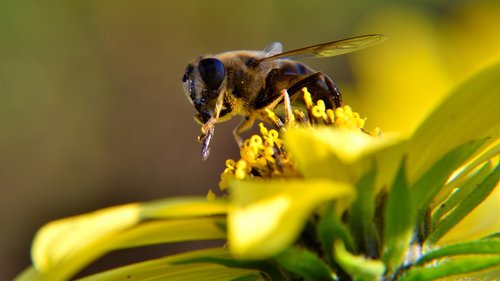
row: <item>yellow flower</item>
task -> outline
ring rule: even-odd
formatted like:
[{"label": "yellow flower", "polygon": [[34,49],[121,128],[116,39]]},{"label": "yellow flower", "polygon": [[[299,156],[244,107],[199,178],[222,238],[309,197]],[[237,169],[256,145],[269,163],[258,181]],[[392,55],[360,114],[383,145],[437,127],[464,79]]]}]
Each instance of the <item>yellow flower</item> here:
[{"label": "yellow flower", "polygon": [[[241,160],[228,160],[224,171],[221,176],[220,188],[224,190],[231,186],[231,206],[228,217],[228,238],[232,253],[240,258],[261,259],[277,254],[296,240],[305,222],[318,206],[327,202],[337,201],[336,212],[342,212],[352,203],[356,195],[356,184],[360,177],[372,167],[373,161],[378,161],[382,166],[389,158],[390,150],[401,151],[401,139],[391,136],[382,136],[379,130],[374,130],[370,133],[364,129],[365,120],[348,106],[333,109],[325,107],[325,103],[321,99],[314,103],[307,89],[303,89],[306,113],[298,108],[294,112],[294,117],[281,132],[267,129],[261,122],[260,126],[261,136],[255,135],[246,141],[241,150]],[[385,151],[385,158],[377,156],[378,151]],[[398,166],[393,166],[392,174]],[[240,167],[237,163],[246,163]]]},{"label": "yellow flower", "polygon": [[[245,141],[240,151],[241,160],[235,161],[231,159],[226,161],[226,168],[222,174],[219,186],[221,190],[225,190],[229,185],[232,180],[240,180],[252,178],[298,177],[302,175],[294,166],[293,162],[288,153],[283,147],[283,141],[278,131],[274,129],[267,129],[264,124],[259,123],[260,135],[255,135]],[[348,106],[332,109],[325,108],[325,103],[319,99],[315,105],[312,101],[311,95],[305,87],[302,94],[308,111],[294,110],[295,117],[290,124],[285,124],[289,127],[309,127],[323,125],[327,127],[346,130],[351,130],[356,132],[352,135],[359,140],[364,139],[370,139],[369,135],[376,135],[380,133],[378,129],[369,132],[363,128],[365,119],[360,117],[359,113],[355,112]],[[362,146],[356,145],[348,146],[356,149]]]},{"label": "yellow flower", "polygon": [[189,252],[134,264],[88,277],[82,280],[162,279],[175,280],[200,277],[227,280],[288,280],[299,278],[307,280],[430,280],[492,268],[500,264],[500,240],[496,234],[482,239],[443,243],[443,237],[494,191],[499,182],[500,120],[498,97],[500,90],[500,62],[482,71],[460,86],[409,136],[364,129],[365,119],[347,106],[333,110],[320,101],[313,101],[304,89],[305,109],[296,108],[289,122],[277,130],[267,128],[260,123],[260,133],[245,141],[238,160],[228,160],[219,185],[230,194],[223,200],[216,198],[196,198],[172,199],[116,207],[53,222],[43,227],[36,236],[32,251],[33,265],[20,275],[16,280],[68,280],[94,260],[109,252],[127,248],[185,241],[222,239],[227,242],[228,247]]},{"label": "yellow flower", "polygon": [[[500,90],[500,86],[495,80],[500,72],[500,65],[497,64],[458,88],[441,106],[416,129],[414,134],[403,138],[397,135],[377,133],[367,134],[363,128],[364,120],[348,106],[334,110],[325,108],[323,101],[312,102],[306,91],[304,98],[308,112],[295,111],[295,120],[283,134],[283,145],[280,149],[280,155],[286,155],[288,161],[292,160],[296,178],[275,178],[273,172],[264,176],[248,173],[244,180],[228,181],[231,192],[231,203],[228,215],[228,238],[232,253],[238,258],[261,259],[275,256],[294,243],[304,243],[301,231],[312,216],[326,217],[328,206],[335,206],[334,213],[344,218],[341,225],[349,230],[350,235],[337,233],[351,253],[361,253],[365,257],[382,257],[387,274],[395,273],[404,266],[415,262],[425,251],[408,254],[414,250],[412,244],[428,247],[429,252],[459,222],[494,190],[499,178],[498,159],[500,126],[496,120],[500,120],[500,114],[494,104]],[[344,270],[361,270],[359,266],[345,265]],[[335,250],[331,253],[333,260],[344,254]],[[483,268],[490,266],[497,260],[484,260]],[[380,274],[380,268],[377,264],[370,274]],[[375,213],[378,209],[388,205],[386,213]],[[478,101],[473,92],[482,92],[482,98]],[[334,190],[348,193],[332,194]],[[409,277],[420,269],[407,273]],[[473,155],[475,160],[466,161]],[[363,239],[373,239],[370,243]],[[471,127],[471,119],[475,125]]]}]

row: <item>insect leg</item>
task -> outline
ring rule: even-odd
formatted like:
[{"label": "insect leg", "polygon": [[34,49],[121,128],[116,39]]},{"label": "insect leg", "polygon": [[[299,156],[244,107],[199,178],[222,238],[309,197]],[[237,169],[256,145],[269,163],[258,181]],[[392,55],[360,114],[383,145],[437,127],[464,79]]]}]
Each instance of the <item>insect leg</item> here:
[{"label": "insect leg", "polygon": [[285,124],[291,124],[291,122],[294,122],[294,117],[291,104],[290,97],[286,89],[285,89],[281,91],[281,95],[283,96],[285,112]]},{"label": "insect leg", "polygon": [[210,151],[210,143],[212,138],[214,134],[214,127],[211,127],[207,133],[203,136],[200,136],[200,140],[202,141],[202,147],[201,152],[202,160],[206,160],[208,158]]},{"label": "insect leg", "polygon": [[253,117],[246,117],[244,118],[243,118],[239,125],[233,130],[233,135],[239,147],[242,147],[244,142],[240,135],[243,132],[249,130],[252,126],[254,122],[255,118]]},{"label": "insect leg", "polygon": [[202,148],[201,152],[202,156],[202,159],[205,160],[208,158],[210,151],[210,144],[212,137],[213,139],[215,123],[218,120],[212,117],[203,125],[201,129],[202,133],[203,134],[198,137],[198,141],[202,143]]},{"label": "insect leg", "polygon": [[333,81],[328,77],[320,72],[312,74],[297,82],[288,89],[288,94],[293,101],[296,97],[296,94],[299,93],[302,88],[307,87],[308,89],[316,100],[321,99],[324,101],[327,107],[336,108],[342,106],[342,97],[337,87]]},{"label": "insect leg", "polygon": [[[214,128],[216,124],[220,114],[223,103],[224,92],[221,92],[217,100],[215,107],[215,117],[211,117],[205,124],[203,124],[201,129],[202,133],[197,139],[202,143],[202,148],[201,152],[202,156],[202,160],[206,160],[208,158],[210,151],[210,142],[214,135]],[[202,117],[199,115],[195,115],[195,120]]]}]

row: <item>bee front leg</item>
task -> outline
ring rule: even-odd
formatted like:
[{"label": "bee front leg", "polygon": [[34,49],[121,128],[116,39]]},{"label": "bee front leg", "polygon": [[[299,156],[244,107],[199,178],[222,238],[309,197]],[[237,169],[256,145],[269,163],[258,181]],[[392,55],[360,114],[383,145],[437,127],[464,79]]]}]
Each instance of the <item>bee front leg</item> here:
[{"label": "bee front leg", "polygon": [[212,117],[204,124],[203,125],[201,129],[202,135],[199,136],[198,139],[199,142],[202,143],[202,147],[201,152],[202,160],[206,160],[208,158],[210,151],[210,142],[214,135],[214,129],[217,119],[216,119]]}]

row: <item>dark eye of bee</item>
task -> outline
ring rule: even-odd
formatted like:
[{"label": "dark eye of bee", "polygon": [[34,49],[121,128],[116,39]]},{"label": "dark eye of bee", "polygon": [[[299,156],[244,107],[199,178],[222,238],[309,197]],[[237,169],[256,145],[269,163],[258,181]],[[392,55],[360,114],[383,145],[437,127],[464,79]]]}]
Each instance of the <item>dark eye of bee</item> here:
[{"label": "dark eye of bee", "polygon": [[223,81],[225,77],[226,71],[224,64],[220,60],[213,58],[208,58],[200,61],[199,66],[199,71],[201,76],[203,80],[206,84],[209,89],[213,90],[217,90]]}]

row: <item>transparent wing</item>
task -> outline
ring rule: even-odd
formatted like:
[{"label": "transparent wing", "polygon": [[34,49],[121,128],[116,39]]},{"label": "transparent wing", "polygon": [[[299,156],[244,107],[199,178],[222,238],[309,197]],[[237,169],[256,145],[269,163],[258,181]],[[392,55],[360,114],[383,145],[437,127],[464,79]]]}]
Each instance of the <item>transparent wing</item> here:
[{"label": "transparent wing", "polygon": [[386,36],[378,34],[372,34],[370,35],[366,35],[320,44],[276,54],[265,57],[259,60],[260,62],[283,58],[300,57],[326,57],[335,56],[356,51],[365,48],[375,45],[387,39]]},{"label": "transparent wing", "polygon": [[276,55],[281,53],[282,51],[282,44],[279,42],[273,42],[264,48],[263,52],[266,53],[266,57],[268,57]]}]

